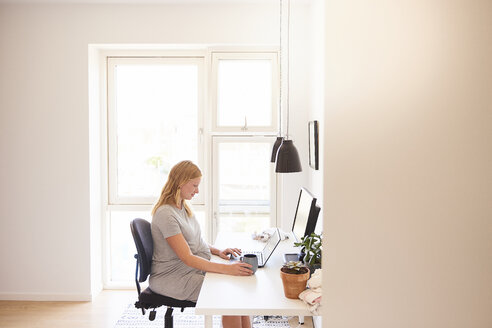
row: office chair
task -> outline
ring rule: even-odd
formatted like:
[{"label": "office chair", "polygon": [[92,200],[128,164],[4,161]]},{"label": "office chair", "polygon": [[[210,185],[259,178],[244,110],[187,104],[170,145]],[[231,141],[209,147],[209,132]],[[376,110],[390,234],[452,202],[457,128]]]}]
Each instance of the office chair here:
[{"label": "office chair", "polygon": [[142,310],[143,316],[146,309],[153,309],[149,314],[149,320],[154,321],[156,314],[155,308],[162,306],[167,306],[167,310],[165,314],[164,328],[173,328],[173,320],[172,313],[175,307],[180,308],[183,312],[185,307],[195,307],[197,303],[190,301],[176,299],[155,293],[149,288],[141,292],[140,283],[146,281],[150,273],[153,251],[153,242],[151,232],[151,224],[147,221],[140,218],[135,218],[130,224],[132,235],[136,246],[137,252],[134,257],[137,259],[135,277],[138,296],[138,300],[135,304],[135,307]]}]

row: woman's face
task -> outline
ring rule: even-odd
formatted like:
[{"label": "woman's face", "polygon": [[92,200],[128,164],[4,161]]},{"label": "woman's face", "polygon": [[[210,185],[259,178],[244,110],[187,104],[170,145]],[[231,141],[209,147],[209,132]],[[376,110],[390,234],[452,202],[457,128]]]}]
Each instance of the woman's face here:
[{"label": "woman's face", "polygon": [[181,192],[181,198],[186,200],[190,200],[192,199],[194,195],[199,193],[199,189],[198,188],[201,181],[201,180],[200,176],[199,178],[192,179],[186,183],[180,188]]}]

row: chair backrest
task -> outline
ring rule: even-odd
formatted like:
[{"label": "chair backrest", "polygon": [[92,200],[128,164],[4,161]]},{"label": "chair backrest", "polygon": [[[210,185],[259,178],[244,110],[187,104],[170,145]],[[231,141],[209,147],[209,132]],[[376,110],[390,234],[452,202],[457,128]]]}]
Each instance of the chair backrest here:
[{"label": "chair backrest", "polygon": [[151,266],[153,253],[153,241],[151,231],[151,224],[147,221],[141,218],[137,218],[131,221],[130,226],[133,237],[137,250],[138,262],[140,266],[138,281],[142,282],[146,281],[148,276],[150,273]]}]

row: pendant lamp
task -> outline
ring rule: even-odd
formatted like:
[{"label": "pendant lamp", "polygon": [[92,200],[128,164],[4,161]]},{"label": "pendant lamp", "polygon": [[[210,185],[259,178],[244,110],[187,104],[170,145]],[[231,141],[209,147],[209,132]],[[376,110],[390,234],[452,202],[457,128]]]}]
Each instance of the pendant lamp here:
[{"label": "pendant lamp", "polygon": [[271,162],[274,163],[275,163],[277,155],[278,150],[280,146],[284,139],[283,137],[279,136],[278,135],[272,149]]},{"label": "pendant lamp", "polygon": [[[281,135],[281,128],[280,129],[280,135],[277,139],[273,147],[271,161],[273,162],[275,156],[276,166],[275,172],[279,173],[286,173],[301,172],[302,170],[298,152],[291,139],[289,141],[288,129],[289,131],[289,86],[290,82],[289,75],[289,53],[290,7],[290,0],[288,0],[287,11],[287,86],[287,123],[286,136],[284,139]],[[283,51],[282,42],[282,22],[283,15],[282,0],[280,0],[280,117],[282,112],[282,55]],[[280,118],[280,127],[283,124]]]}]

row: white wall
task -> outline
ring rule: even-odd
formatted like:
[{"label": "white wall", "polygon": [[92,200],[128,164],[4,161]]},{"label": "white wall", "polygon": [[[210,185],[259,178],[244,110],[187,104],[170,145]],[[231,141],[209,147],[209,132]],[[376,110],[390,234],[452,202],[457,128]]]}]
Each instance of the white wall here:
[{"label": "white wall", "polygon": [[[89,149],[89,140],[97,137],[96,133],[89,135],[89,120],[98,120],[93,116],[89,117],[89,91],[88,44],[136,44],[169,43],[178,44],[278,44],[279,33],[278,3],[242,4],[237,3],[172,5],[0,5],[0,152],[1,156],[0,215],[2,226],[0,230],[0,262],[2,266],[0,281],[0,299],[80,300],[91,298],[91,286],[96,289],[99,285],[97,273],[91,278],[91,268],[100,264],[90,254],[97,255],[100,245],[98,240],[91,240],[91,231],[97,235],[100,231],[97,219],[90,221],[90,217],[99,211],[97,204],[90,205],[89,190],[97,191],[97,184],[89,184],[90,178],[97,175],[97,168],[89,163],[89,153],[97,159],[98,149]],[[300,149],[301,156],[307,158],[307,134],[304,130],[306,114],[294,105],[291,111],[291,126],[301,121],[302,128],[293,127],[291,133]],[[298,78],[291,86],[292,101],[299,103],[308,102],[304,88],[295,88],[304,82],[302,65],[297,68],[291,64],[292,74]],[[292,35],[299,50],[293,50],[293,56],[302,60],[305,55],[302,34],[297,32]],[[286,190],[298,190],[303,174],[285,177]],[[307,9],[303,4],[299,11],[293,11],[299,26],[306,20]],[[282,212],[291,218],[293,209],[287,208]]]},{"label": "white wall", "polygon": [[306,170],[309,172],[308,177],[308,188],[317,198],[317,205],[321,207],[321,211],[319,215],[316,231],[318,233],[322,232],[324,211],[323,200],[323,187],[325,183],[323,173],[324,137],[325,128],[324,123],[324,58],[325,53],[324,48],[325,43],[324,40],[324,0],[314,0],[310,9],[311,24],[310,39],[311,48],[309,50],[311,54],[312,64],[310,67],[309,102],[309,108],[308,121],[318,121],[319,129],[319,170],[316,170],[306,165]]},{"label": "white wall", "polygon": [[492,1],[383,0],[371,1],[348,0],[326,2],[326,109],[325,118],[324,201],[325,205],[324,232],[323,320],[326,327],[492,327],[492,321],[492,136]]},{"label": "white wall", "polygon": [[[324,129],[325,131],[324,119],[325,115],[324,110],[324,93],[325,73],[324,69],[325,49],[325,13],[324,8],[325,4],[325,0],[314,0],[310,8],[311,23],[309,36],[310,36],[310,50],[312,61],[312,65],[310,66],[309,89],[309,102],[308,121],[318,121],[319,129],[319,170],[316,170],[306,165],[306,169],[308,172],[308,182],[307,187],[317,199],[317,205],[321,207],[315,232],[320,234],[323,230],[323,219],[325,216],[325,212],[329,212],[329,207],[324,208],[330,204],[324,204],[324,184],[329,182],[324,180],[324,161]],[[316,328],[322,327],[322,316],[314,316],[313,321]]]}]

